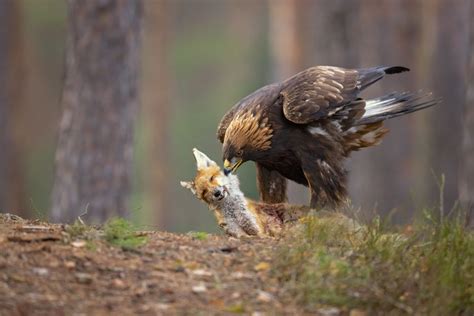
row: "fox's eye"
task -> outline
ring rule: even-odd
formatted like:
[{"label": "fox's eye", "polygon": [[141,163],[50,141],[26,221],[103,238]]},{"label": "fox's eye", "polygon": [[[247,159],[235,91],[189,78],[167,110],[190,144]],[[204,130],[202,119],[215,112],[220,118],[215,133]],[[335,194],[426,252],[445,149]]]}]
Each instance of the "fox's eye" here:
[{"label": "fox's eye", "polygon": [[239,157],[241,157],[243,154],[243,150],[241,149],[237,151],[236,155]]}]

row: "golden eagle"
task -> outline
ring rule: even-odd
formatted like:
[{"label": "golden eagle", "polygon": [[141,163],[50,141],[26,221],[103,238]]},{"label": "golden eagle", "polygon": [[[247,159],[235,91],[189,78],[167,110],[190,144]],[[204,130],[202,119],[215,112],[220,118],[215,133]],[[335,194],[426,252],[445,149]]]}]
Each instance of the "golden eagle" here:
[{"label": "golden eagle", "polygon": [[309,187],[311,195],[310,207],[335,207],[347,199],[346,181],[347,173],[343,164],[352,151],[379,144],[384,134],[389,131],[382,126],[384,120],[406,114],[432,106],[438,102],[429,94],[419,93],[394,92],[378,98],[366,100],[359,97],[361,91],[381,79],[387,74],[395,74],[410,70],[402,66],[358,69],[348,69],[326,66],[317,66],[305,70],[282,82],[265,86],[241,100],[226,113],[219,124],[217,134],[220,141],[223,145],[223,156],[225,173],[233,172],[243,163],[250,160],[256,162],[258,187],[261,199],[269,203],[286,202],[286,178]]}]

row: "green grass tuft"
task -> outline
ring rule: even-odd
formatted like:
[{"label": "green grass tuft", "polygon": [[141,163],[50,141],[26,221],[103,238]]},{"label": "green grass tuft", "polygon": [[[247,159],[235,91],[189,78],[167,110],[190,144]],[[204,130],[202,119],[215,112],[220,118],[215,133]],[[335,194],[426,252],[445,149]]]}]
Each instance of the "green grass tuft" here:
[{"label": "green grass tuft", "polygon": [[366,226],[348,229],[347,222],[310,216],[304,219],[301,225],[295,228],[295,233],[281,245],[274,258],[273,273],[278,279],[283,289],[293,298],[310,309],[314,309],[324,305],[363,309],[367,311],[388,314],[471,315],[474,311],[474,233],[466,229],[462,221],[458,219],[425,222],[411,227],[403,233],[389,232],[378,218]]},{"label": "green grass tuft", "polygon": [[90,251],[94,251],[93,252],[97,251],[98,246],[97,243],[91,240],[88,240],[86,243],[86,249]]},{"label": "green grass tuft", "polygon": [[201,240],[206,240],[208,237],[208,233],[204,232],[189,231],[188,234],[190,236],[194,239]]},{"label": "green grass tuft", "polygon": [[226,311],[230,313],[237,314],[244,314],[245,312],[245,308],[243,304],[241,303],[237,303],[239,304],[236,304],[226,307],[225,310]]},{"label": "green grass tuft", "polygon": [[105,240],[111,244],[120,247],[125,250],[132,250],[143,245],[147,243],[147,238],[144,236],[138,236],[134,229],[132,224],[128,221],[124,219],[120,218],[112,218],[105,224],[104,228]]},{"label": "green grass tuft", "polygon": [[98,234],[97,235],[97,230],[91,226],[87,225],[84,224],[77,220],[71,225],[66,225],[65,231],[69,236],[71,240],[82,239],[88,240],[96,238]]}]

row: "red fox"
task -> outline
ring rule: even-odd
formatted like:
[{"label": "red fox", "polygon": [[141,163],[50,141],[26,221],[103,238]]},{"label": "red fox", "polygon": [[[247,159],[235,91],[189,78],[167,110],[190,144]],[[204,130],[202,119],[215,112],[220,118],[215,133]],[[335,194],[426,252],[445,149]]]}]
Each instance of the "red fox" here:
[{"label": "red fox", "polygon": [[214,212],[219,226],[223,229],[225,233],[233,237],[252,236],[274,236],[280,233],[285,223],[295,221],[308,214],[311,208],[304,206],[297,206],[284,203],[274,204],[269,204],[255,201],[246,198],[239,187],[239,181],[236,175],[232,174],[225,175],[219,166],[212,160],[194,147],[193,151],[197,164],[197,173],[193,181],[181,181],[181,185],[190,190],[199,199],[208,204],[210,210]]}]

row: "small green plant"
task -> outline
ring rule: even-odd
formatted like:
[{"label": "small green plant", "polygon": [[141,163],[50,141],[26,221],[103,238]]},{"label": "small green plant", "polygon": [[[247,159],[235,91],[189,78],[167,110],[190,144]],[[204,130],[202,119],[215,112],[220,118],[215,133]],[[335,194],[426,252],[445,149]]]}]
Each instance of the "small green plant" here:
[{"label": "small green plant", "polygon": [[90,251],[94,251],[93,252],[97,251],[98,245],[97,247],[97,243],[91,240],[88,240],[86,243],[86,249]]},{"label": "small green plant", "polygon": [[112,218],[105,224],[104,229],[104,237],[106,241],[113,245],[120,247],[125,250],[132,250],[138,247],[143,245],[147,242],[147,238],[144,236],[138,236],[134,229],[132,224],[128,221],[122,218]]},{"label": "small green plant", "polygon": [[71,238],[72,239],[76,239],[84,237],[89,229],[90,228],[77,220],[73,222],[75,223],[74,224],[66,226],[66,233],[68,233]]},{"label": "small green plant", "polygon": [[245,313],[245,308],[243,304],[241,303],[237,303],[239,304],[236,304],[226,307],[225,310],[226,311],[230,313],[237,314],[241,314]]},{"label": "small green plant", "polygon": [[206,240],[208,237],[208,233],[204,232],[199,232],[191,231],[187,233],[190,236],[194,239],[201,240]]}]

